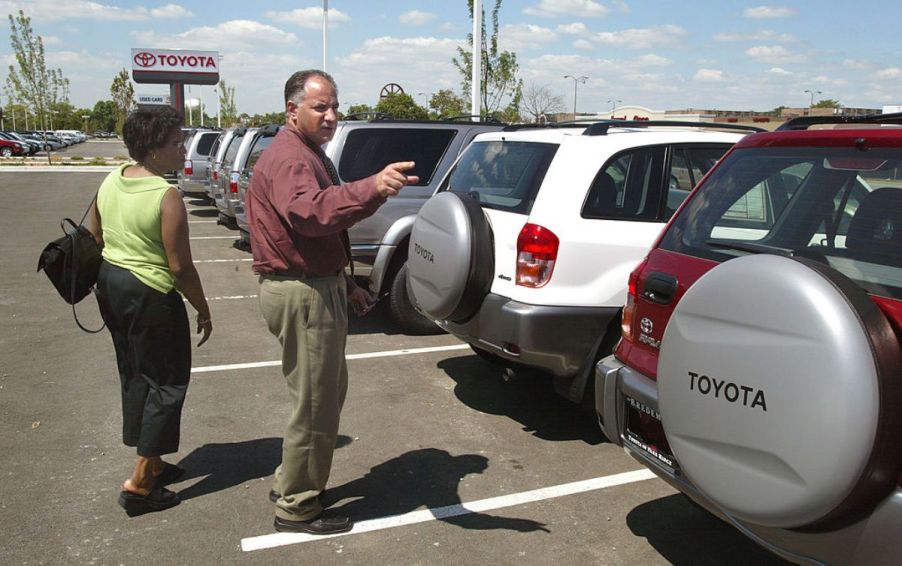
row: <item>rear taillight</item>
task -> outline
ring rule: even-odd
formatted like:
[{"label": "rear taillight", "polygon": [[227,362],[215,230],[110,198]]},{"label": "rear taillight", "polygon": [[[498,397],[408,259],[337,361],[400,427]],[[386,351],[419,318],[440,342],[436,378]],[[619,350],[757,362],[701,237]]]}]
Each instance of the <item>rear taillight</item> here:
[{"label": "rear taillight", "polygon": [[218,170],[214,168],[212,171],[211,176],[213,181],[218,181],[219,179],[219,174]]},{"label": "rear taillight", "polygon": [[184,165],[184,174],[187,175],[193,175],[193,164],[192,160],[185,160]]},{"label": "rear taillight", "polygon": [[230,193],[238,193],[238,189],[239,173],[232,173],[230,176],[229,189]]},{"label": "rear taillight", "polygon": [[535,288],[544,286],[551,279],[559,248],[559,239],[553,232],[539,225],[527,223],[522,229],[518,237],[517,246],[516,285]]},{"label": "rear taillight", "polygon": [[633,332],[638,296],[638,282],[639,276],[648,262],[647,256],[631,273],[628,280],[628,292],[626,302],[623,309],[621,325],[622,335],[623,339],[633,342]]}]

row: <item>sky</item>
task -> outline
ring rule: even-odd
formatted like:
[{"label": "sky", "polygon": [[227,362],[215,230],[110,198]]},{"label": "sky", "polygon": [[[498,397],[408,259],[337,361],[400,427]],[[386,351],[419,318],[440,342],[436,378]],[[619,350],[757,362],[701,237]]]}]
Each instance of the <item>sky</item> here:
[{"label": "sky", "polygon": [[[500,13],[499,47],[516,53],[524,86],[544,87],[561,98],[564,112],[572,112],[575,93],[578,112],[608,112],[613,106],[637,105],[656,110],[689,108],[768,111],[779,106],[805,106],[823,99],[838,100],[843,106],[874,108],[902,103],[902,2],[803,0],[770,3],[696,0],[683,1],[503,0]],[[235,88],[238,111],[252,114],[283,111],[283,82],[296,70],[323,67],[322,1],[234,0],[203,0],[168,3],[115,0],[0,0],[0,15],[24,10],[31,18],[34,31],[44,39],[47,66],[61,69],[70,82],[70,102],[78,107],[92,107],[96,101],[110,98],[109,87],[118,70],[131,68],[131,48],[210,50],[221,53],[220,77]],[[336,79],[342,106],[377,103],[382,86],[396,82],[422,106],[437,90],[450,89],[461,94],[461,76],[451,61],[472,30],[466,0],[418,1],[396,0],[330,0],[327,69]],[[203,99],[209,115],[216,114],[215,86],[192,86],[186,96]],[[139,84],[136,94],[168,94],[167,86]],[[0,42],[4,71],[14,60],[8,40]],[[494,0],[483,0],[489,27]],[[584,84],[566,76],[586,77]]]}]

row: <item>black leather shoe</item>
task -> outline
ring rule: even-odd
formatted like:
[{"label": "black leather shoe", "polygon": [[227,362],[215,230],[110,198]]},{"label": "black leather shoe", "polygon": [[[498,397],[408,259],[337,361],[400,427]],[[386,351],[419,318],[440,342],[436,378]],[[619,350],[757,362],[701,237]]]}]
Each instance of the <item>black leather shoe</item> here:
[{"label": "black leather shoe", "polygon": [[173,464],[168,463],[164,463],[164,467],[162,473],[155,477],[155,481],[158,485],[163,486],[168,485],[177,481],[186,473],[185,469]]},{"label": "black leather shoe", "polygon": [[176,493],[157,485],[146,495],[142,495],[123,490],[120,493],[118,500],[119,505],[126,511],[129,516],[133,516],[140,515],[145,513],[164,510],[175,506],[180,503],[180,499]]},{"label": "black leather shoe", "polygon": [[275,516],[274,525],[276,531],[326,535],[346,532],[351,530],[353,523],[350,518],[342,516],[333,516],[324,512],[314,518],[306,521],[296,521],[283,519]]}]

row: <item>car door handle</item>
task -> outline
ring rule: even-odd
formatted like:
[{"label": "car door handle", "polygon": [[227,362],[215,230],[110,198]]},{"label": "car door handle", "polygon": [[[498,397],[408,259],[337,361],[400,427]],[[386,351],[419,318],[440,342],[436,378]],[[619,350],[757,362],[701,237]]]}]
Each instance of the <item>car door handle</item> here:
[{"label": "car door handle", "polygon": [[658,272],[653,272],[646,278],[644,289],[643,296],[654,303],[663,305],[670,304],[677,289],[677,279],[670,274]]}]

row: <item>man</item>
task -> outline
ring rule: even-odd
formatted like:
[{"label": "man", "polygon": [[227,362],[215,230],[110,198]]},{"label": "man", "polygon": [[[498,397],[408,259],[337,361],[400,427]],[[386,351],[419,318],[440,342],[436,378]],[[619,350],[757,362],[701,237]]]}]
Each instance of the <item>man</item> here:
[{"label": "man", "polygon": [[350,260],[346,228],[367,217],[408,183],[417,183],[417,177],[403,174],[414,166],[413,162],[394,163],[367,179],[340,185],[335,168],[319,147],[332,139],[337,123],[337,88],[332,77],[323,71],[309,70],[293,74],[285,84],[286,123],[254,167],[254,174],[245,199],[254,259],[253,268],[260,280],[259,302],[266,324],[282,345],[282,368],[294,408],[283,441],[282,461],[276,472],[270,497],[276,504],[275,529],[280,531],[328,534],[351,530],[351,519],[324,512],[318,499],[329,478],[341,411],[347,388],[347,369],[345,355],[348,301],[361,314],[373,299],[367,291],[355,285],[344,269]]}]

